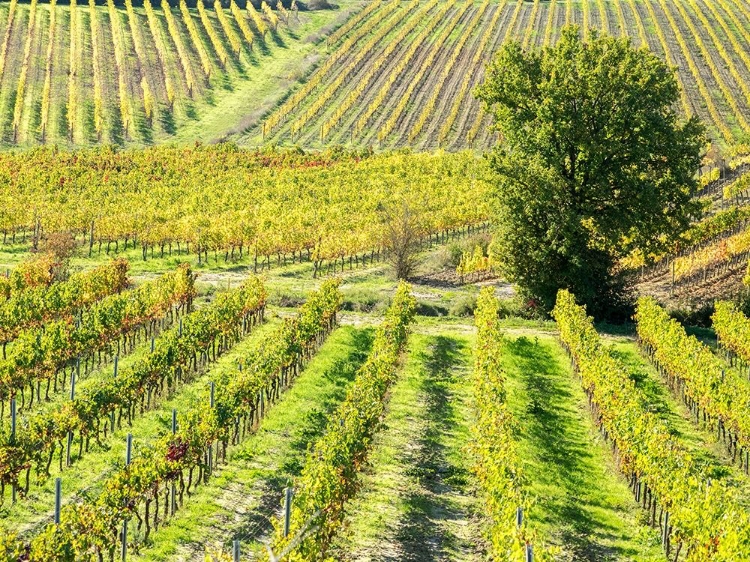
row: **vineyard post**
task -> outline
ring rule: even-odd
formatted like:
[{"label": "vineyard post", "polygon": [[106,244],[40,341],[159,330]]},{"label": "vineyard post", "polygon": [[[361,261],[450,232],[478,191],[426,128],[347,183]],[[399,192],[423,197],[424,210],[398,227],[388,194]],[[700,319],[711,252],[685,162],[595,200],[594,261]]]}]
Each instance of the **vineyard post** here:
[{"label": "vineyard post", "polygon": [[[128,519],[123,520],[122,535],[121,561],[125,562],[127,553],[127,531]],[[128,433],[126,441],[126,454],[125,465],[127,466],[131,463],[132,455],[132,433]]]},{"label": "vineyard post", "polygon": [[239,540],[235,539],[233,542],[233,562],[240,562],[240,544]]},{"label": "vineyard post", "polygon": [[55,481],[55,500],[54,517],[54,521],[55,525],[60,525],[61,497],[61,478],[57,477]]},{"label": "vineyard post", "polygon": [[528,562],[533,562],[533,546],[530,544],[526,544],[525,561]]},{"label": "vineyard post", "polygon": [[[118,373],[118,357],[116,354],[114,358],[114,363],[113,378],[116,378]],[[110,425],[111,423],[111,431],[114,432],[115,428],[115,411],[113,410],[111,414]]]},{"label": "vineyard post", "polygon": [[518,506],[516,514],[516,520],[517,526],[519,529],[522,525],[523,521],[523,508]]},{"label": "vineyard post", "polygon": [[[11,400],[11,428],[10,443],[13,444],[15,443],[16,424],[16,400],[15,398]],[[14,482],[11,487],[12,491],[12,503],[16,503],[16,485]]]},{"label": "vineyard post", "polygon": [[[171,484],[171,511],[173,515],[176,513],[176,486],[173,480]],[[171,427],[172,435],[175,435],[177,430],[177,411],[174,407],[172,411],[172,416]]]},{"label": "vineyard post", "polygon": [[672,261],[672,275],[670,291],[670,296],[672,296],[674,292],[675,276],[675,261]]},{"label": "vineyard post", "polygon": [[[213,410],[215,406],[215,383],[211,380],[210,387],[210,408]],[[213,471],[213,443],[210,443],[208,453],[208,467],[209,473]]]},{"label": "vineyard post", "polygon": [[[67,436],[66,459],[66,466],[71,466],[71,449],[73,438],[73,432],[69,431]],[[71,382],[70,399],[72,402],[75,398],[75,385],[79,367],[80,367],[80,359],[77,362],[77,367],[76,371],[72,373],[71,378]]]},{"label": "vineyard post", "polygon": [[16,431],[17,411],[17,407],[16,400],[14,397],[11,401],[11,428],[10,441],[13,445],[15,442]]},{"label": "vineyard post", "polygon": [[152,336],[151,341],[151,350],[150,348],[151,353],[153,353],[155,348],[155,337]]},{"label": "vineyard post", "polygon": [[293,492],[291,487],[287,487],[285,490],[284,518],[284,537],[288,536],[290,532],[291,513],[292,495]]}]

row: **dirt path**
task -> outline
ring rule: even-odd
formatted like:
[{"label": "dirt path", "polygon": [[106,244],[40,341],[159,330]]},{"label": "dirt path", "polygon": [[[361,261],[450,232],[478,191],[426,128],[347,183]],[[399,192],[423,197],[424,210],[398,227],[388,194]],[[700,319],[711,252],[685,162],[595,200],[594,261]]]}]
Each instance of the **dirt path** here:
[{"label": "dirt path", "polygon": [[472,335],[443,330],[441,334],[423,334],[420,325],[411,337],[409,352],[399,380],[393,387],[383,430],[376,436],[369,466],[362,478],[362,491],[349,506],[345,531],[339,536],[332,555],[337,560],[378,561],[481,560],[483,550],[474,497],[471,492],[468,460],[464,452],[469,438],[470,410],[470,386],[467,380],[471,366]]}]

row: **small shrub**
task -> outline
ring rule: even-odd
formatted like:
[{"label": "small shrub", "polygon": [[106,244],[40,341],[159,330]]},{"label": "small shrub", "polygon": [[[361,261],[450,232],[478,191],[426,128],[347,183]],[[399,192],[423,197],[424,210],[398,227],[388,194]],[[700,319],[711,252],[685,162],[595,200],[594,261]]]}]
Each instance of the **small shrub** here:
[{"label": "small shrub", "polygon": [[450,316],[467,317],[473,316],[477,303],[477,297],[473,295],[466,295],[460,297],[453,302],[449,310]]}]

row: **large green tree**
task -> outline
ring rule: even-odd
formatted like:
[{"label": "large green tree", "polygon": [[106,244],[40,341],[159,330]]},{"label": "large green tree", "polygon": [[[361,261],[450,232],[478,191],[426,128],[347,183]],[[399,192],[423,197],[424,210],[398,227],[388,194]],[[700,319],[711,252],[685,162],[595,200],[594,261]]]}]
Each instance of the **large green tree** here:
[{"label": "large green tree", "polygon": [[489,65],[486,79],[476,93],[493,116],[500,139],[490,158],[498,179],[499,226],[494,246],[507,277],[518,286],[523,295],[550,309],[559,288],[568,288],[597,315],[604,314],[623,296],[616,272],[617,259],[638,247],[647,253],[663,246],[685,229],[697,211],[697,204],[691,199],[697,187],[694,177],[706,142],[703,125],[695,118],[682,120],[675,111],[680,93],[673,70],[647,50],[634,48],[628,40],[593,34],[584,43],[576,26],[565,27],[557,45],[540,50],[524,51],[518,43],[507,43]]}]

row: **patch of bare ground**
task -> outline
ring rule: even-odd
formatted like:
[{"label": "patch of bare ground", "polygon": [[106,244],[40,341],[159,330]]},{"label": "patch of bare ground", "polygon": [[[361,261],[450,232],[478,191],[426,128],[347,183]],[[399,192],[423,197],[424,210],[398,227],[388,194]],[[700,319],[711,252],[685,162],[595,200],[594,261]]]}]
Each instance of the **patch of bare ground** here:
[{"label": "patch of bare ground", "polygon": [[690,310],[703,307],[708,303],[718,300],[735,298],[743,289],[742,280],[745,274],[744,266],[702,283],[684,287],[676,286],[673,291],[669,274],[635,284],[634,288],[637,294],[652,296],[669,309],[686,309]]}]

